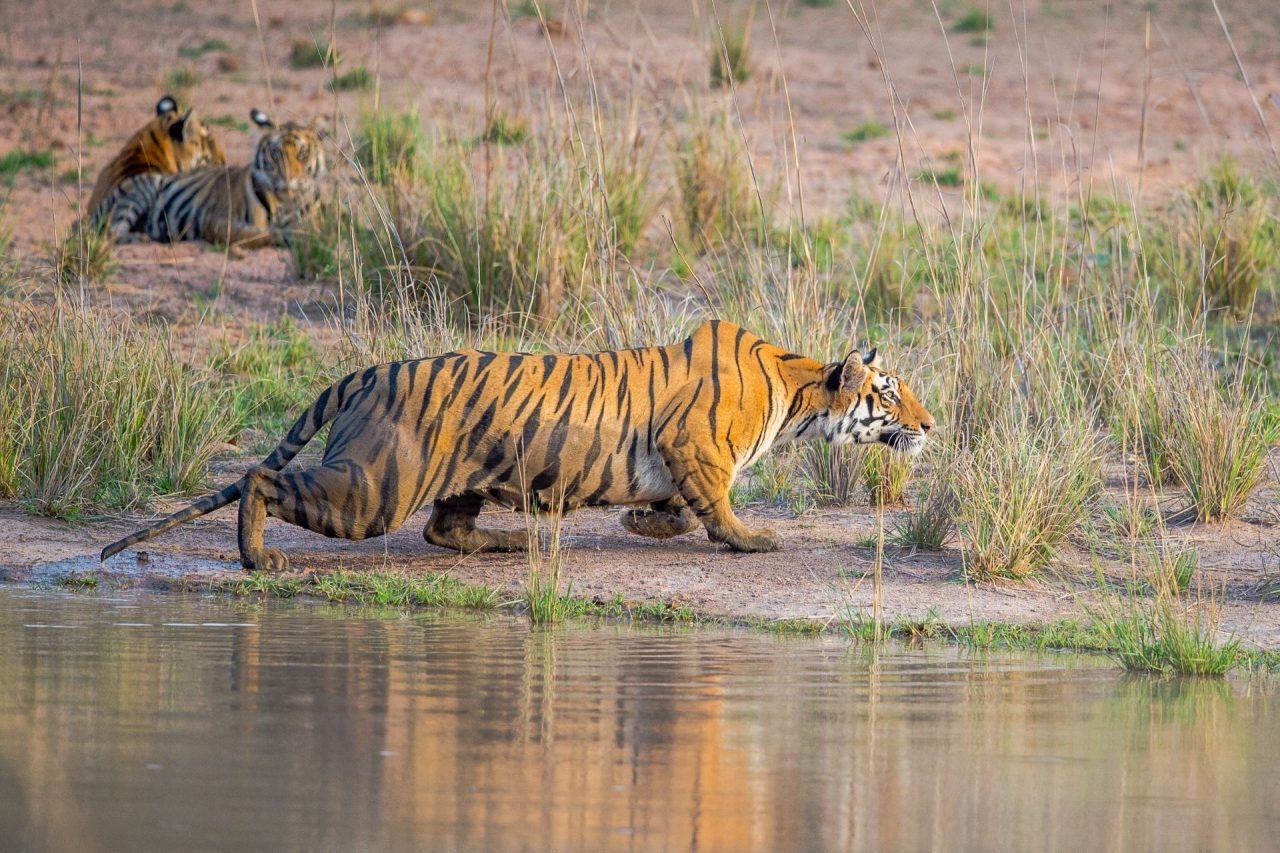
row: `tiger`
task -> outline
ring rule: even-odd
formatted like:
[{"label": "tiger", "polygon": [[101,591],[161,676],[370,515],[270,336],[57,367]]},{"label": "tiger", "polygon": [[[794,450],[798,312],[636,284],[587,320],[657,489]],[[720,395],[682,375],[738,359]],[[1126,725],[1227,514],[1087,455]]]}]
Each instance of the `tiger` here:
[{"label": "tiger", "polygon": [[[821,438],[834,443],[882,444],[909,454],[919,454],[935,422],[904,380],[880,367],[876,349],[829,364],[794,354],[730,323],[711,319],[680,344],[586,354],[499,353],[469,350],[375,366],[349,374],[324,390],[267,457],[237,482],[103,549],[101,560],[239,499],[238,545],[241,565],[248,570],[284,571],[289,561],[281,551],[264,547],[264,522],[269,515],[329,537],[359,540],[392,532],[429,501],[433,506],[422,536],[430,544],[466,553],[526,548],[528,533],[477,528],[476,520],[486,502],[525,511],[567,512],[584,506],[623,506],[622,525],[632,533],[665,540],[703,526],[710,540],[740,552],[770,552],[782,545],[776,531],[748,529],[734,514],[729,493],[736,476],[775,445]],[[322,460],[315,467],[285,471],[285,467],[325,424],[331,426]]]},{"label": "tiger", "polygon": [[104,230],[115,242],[129,242],[136,239],[144,229],[160,186],[165,177],[203,166],[217,166],[225,163],[225,156],[219,140],[199,118],[192,107],[181,113],[174,96],[166,95],[157,102],[155,117],[133,135],[112,161],[99,173],[87,207],[86,221],[90,227]]},{"label": "tiger", "polygon": [[240,248],[254,248],[282,244],[282,235],[308,217],[319,199],[320,183],[327,169],[319,130],[314,126],[288,122],[278,128],[266,114],[256,109],[249,113],[254,123],[265,131],[257,144],[251,164],[235,167],[211,167],[193,170],[167,179],[161,186],[145,227],[149,237],[158,242],[173,242],[198,239]]}]

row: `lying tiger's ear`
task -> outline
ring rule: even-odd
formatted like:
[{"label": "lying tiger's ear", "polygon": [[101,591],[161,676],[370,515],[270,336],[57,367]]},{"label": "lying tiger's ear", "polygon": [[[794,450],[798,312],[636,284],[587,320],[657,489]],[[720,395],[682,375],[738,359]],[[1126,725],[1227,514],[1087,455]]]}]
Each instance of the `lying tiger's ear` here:
[{"label": "lying tiger's ear", "polygon": [[172,95],[165,95],[156,103],[156,116],[161,117],[172,112],[176,112],[178,107],[176,100]]},{"label": "lying tiger's ear", "polygon": [[267,114],[261,110],[255,108],[250,111],[250,117],[254,124],[262,128],[268,129],[274,127],[274,124]]},{"label": "lying tiger's ear", "polygon": [[168,131],[171,138],[176,142],[182,142],[185,138],[188,124],[193,116],[193,109],[189,108],[184,114],[169,126]]},{"label": "lying tiger's ear", "polygon": [[328,138],[328,123],[324,117],[315,117],[309,124],[309,128],[322,139]]},{"label": "lying tiger's ear", "polygon": [[875,368],[879,367],[878,348],[873,348],[863,356],[863,364]]}]

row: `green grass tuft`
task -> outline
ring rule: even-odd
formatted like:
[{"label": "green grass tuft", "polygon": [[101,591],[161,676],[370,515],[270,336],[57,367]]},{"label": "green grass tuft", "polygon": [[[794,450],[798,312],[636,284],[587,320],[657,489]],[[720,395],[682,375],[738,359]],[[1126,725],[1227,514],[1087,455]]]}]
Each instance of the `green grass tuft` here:
[{"label": "green grass tuft", "polygon": [[325,67],[335,67],[341,62],[341,58],[335,46],[332,42],[307,39],[300,39],[293,42],[290,48],[289,64],[292,69],[297,70]]},{"label": "green grass tuft", "polygon": [[985,33],[995,29],[995,22],[986,11],[975,6],[971,6],[953,25],[953,31],[960,33]]},{"label": "green grass tuft", "polygon": [[734,83],[746,82],[750,78],[751,72],[749,63],[750,41],[750,19],[744,26],[730,26],[718,28],[712,39],[710,65],[710,83],[713,88],[719,88]]},{"label": "green grass tuft", "polygon": [[0,176],[10,176],[26,171],[38,171],[52,168],[54,164],[54,155],[52,150],[40,150],[36,151],[16,148],[0,157]]},{"label": "green grass tuft", "polygon": [[346,91],[360,91],[372,89],[375,83],[373,75],[363,66],[358,66],[342,74],[334,76],[327,84],[327,88],[331,91],[339,92]]},{"label": "green grass tuft", "polygon": [[231,45],[222,39],[214,37],[179,47],[177,55],[183,58],[196,59],[213,52],[227,53],[232,50]]},{"label": "green grass tuft", "polygon": [[853,130],[842,134],[842,140],[851,143],[857,143],[889,136],[892,130],[879,121],[869,120]]}]

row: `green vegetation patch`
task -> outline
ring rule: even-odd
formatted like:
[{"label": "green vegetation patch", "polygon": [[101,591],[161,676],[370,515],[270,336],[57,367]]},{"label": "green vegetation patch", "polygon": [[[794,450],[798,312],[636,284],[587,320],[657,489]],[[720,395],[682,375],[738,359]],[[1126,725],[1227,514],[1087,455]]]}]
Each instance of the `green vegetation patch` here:
[{"label": "green vegetation patch", "polygon": [[327,85],[331,91],[350,91],[367,90],[373,88],[375,82],[372,74],[362,65],[332,78]]},{"label": "green vegetation patch", "polygon": [[891,134],[891,129],[879,121],[869,120],[853,130],[847,132],[842,135],[843,140],[850,143],[857,143],[886,137]]},{"label": "green vegetation patch", "polygon": [[953,25],[953,31],[960,33],[985,33],[995,29],[995,23],[986,10],[973,6],[968,9]]},{"label": "green vegetation patch", "polygon": [[14,149],[0,157],[0,176],[8,176],[27,171],[45,170],[53,167],[55,160],[53,151],[48,149],[40,150]]},{"label": "green vegetation patch", "polygon": [[182,46],[178,50],[178,55],[184,58],[197,59],[209,53],[226,53],[232,50],[231,45],[221,38],[213,37]]}]

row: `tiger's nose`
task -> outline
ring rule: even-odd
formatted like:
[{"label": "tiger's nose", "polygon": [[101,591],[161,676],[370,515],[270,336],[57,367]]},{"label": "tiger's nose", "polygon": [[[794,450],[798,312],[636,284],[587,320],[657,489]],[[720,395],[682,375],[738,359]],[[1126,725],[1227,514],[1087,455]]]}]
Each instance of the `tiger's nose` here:
[{"label": "tiger's nose", "polygon": [[930,432],[934,427],[934,421],[922,421],[920,426],[923,432],[926,433]]}]

